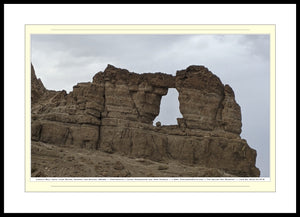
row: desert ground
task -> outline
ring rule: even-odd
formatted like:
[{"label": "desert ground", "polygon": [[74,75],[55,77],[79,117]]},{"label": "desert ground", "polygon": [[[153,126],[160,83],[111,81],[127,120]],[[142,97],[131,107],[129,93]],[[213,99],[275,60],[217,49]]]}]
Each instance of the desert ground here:
[{"label": "desert ground", "polygon": [[230,177],[231,175],[219,169],[200,167],[202,166],[191,166],[180,163],[177,161],[161,162],[157,162],[141,158],[130,158],[126,156],[111,153],[107,153],[97,150],[91,150],[82,148],[60,147],[56,145],[47,144],[40,142],[36,142],[32,141],[31,148],[31,176],[34,177]]}]

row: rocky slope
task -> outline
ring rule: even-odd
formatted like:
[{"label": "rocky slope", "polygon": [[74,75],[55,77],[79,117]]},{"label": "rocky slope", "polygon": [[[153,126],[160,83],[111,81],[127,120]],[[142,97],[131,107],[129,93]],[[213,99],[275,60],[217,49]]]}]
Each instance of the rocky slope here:
[{"label": "rocky slope", "polygon": [[32,141],[32,151],[31,153],[32,165],[31,169],[32,177],[232,177],[233,175],[227,173],[220,169],[214,168],[209,168],[198,165],[186,165],[170,159],[168,162],[158,162],[143,158],[128,157],[123,155],[106,153],[104,152],[91,149],[84,149],[76,147],[72,147],[72,148],[64,146],[59,147],[55,145]]},{"label": "rocky slope", "polygon": [[[34,144],[51,144],[58,149],[67,147],[71,150],[89,150],[98,154],[100,162],[105,153],[115,157],[122,156],[122,159],[145,159],[149,161],[166,165],[176,162],[181,165],[199,169],[198,176],[207,176],[198,168],[204,168],[216,171],[223,171],[218,175],[225,176],[230,175],[244,177],[255,177],[260,175],[259,169],[255,167],[256,151],[248,146],[246,141],[240,137],[242,123],[240,106],[236,103],[234,93],[231,87],[223,84],[219,78],[203,66],[190,66],[184,70],[177,71],[176,76],[162,73],[152,73],[138,74],[109,65],[103,72],[98,72],[93,78],[93,82],[79,83],[73,87],[73,91],[68,94],[64,91],[53,91],[47,90],[36,76],[32,65],[31,81],[32,85],[31,94],[31,139]],[[167,94],[169,88],[176,88],[179,93],[180,110],[183,117],[178,119],[178,125],[168,126],[153,126],[153,121],[160,111],[160,103],[162,96]],[[105,173],[109,176],[124,176],[117,173]],[[144,177],[151,173],[145,167]],[[130,171],[131,175],[144,176]],[[152,173],[154,177],[165,175]],[[61,176],[58,174],[49,174],[46,176]],[[95,172],[89,176],[98,176]],[[32,165],[36,163],[33,157]],[[177,172],[178,177],[183,173]]]}]

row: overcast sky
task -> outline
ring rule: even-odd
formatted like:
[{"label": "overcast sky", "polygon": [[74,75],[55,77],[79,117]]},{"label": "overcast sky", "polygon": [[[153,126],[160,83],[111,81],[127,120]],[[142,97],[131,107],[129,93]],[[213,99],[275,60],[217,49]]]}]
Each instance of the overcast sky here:
[{"label": "overcast sky", "polygon": [[[247,140],[249,146],[257,150],[257,167],[261,170],[261,177],[269,177],[269,99],[270,90],[269,78],[270,73],[269,60],[269,35],[32,35],[31,46],[31,60],[34,66],[37,77],[41,79],[47,89],[72,91],[72,87],[80,82],[92,81],[94,74],[105,69],[108,63],[120,68],[124,68],[132,72],[140,73],[155,72],[162,72],[175,75],[177,70],[185,69],[190,65],[203,65],[220,78],[223,84],[229,84],[234,90],[237,103],[241,106],[242,116],[242,130],[241,137]],[[182,117],[179,110],[178,93],[175,89],[169,89],[168,95],[162,98],[160,115],[154,121],[160,120],[163,125],[176,124],[176,117]]]}]

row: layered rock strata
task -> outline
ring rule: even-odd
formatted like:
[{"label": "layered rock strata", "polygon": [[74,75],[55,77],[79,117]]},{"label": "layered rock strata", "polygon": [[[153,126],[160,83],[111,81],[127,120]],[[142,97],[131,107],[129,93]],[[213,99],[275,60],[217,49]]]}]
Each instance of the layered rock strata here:
[{"label": "layered rock strata", "polygon": [[[176,76],[162,73],[152,73],[138,74],[109,65],[103,72],[98,72],[93,78],[93,82],[79,83],[73,87],[73,91],[68,94],[64,91],[53,91],[47,90],[38,78],[37,80],[33,66],[31,76],[31,140],[62,146],[78,147],[98,150],[110,153],[114,153],[134,158],[144,158],[160,162],[166,162],[173,160],[190,165],[199,165],[211,168],[221,169],[230,174],[243,177],[256,177],[260,175],[259,169],[255,167],[256,151],[248,146],[246,141],[240,137],[242,123],[240,106],[236,103],[233,89],[228,85],[223,85],[219,78],[203,66],[190,66],[184,70],[177,71]],[[153,126],[153,121],[160,111],[160,103],[162,96],[167,94],[169,88],[176,88],[179,93],[180,111],[183,117],[178,119],[178,125],[166,126]]]}]

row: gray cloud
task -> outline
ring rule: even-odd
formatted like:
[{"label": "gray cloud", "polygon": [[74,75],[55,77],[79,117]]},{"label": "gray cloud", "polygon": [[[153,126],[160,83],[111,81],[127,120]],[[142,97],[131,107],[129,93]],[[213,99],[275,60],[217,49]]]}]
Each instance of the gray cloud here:
[{"label": "gray cloud", "polygon": [[[263,35],[32,35],[31,59],[36,71],[37,75],[48,89],[71,91],[73,86],[79,82],[91,81],[95,73],[104,70],[108,63],[137,73],[154,72],[162,72],[175,75],[177,70],[185,69],[190,65],[204,65],[220,78],[224,84],[230,84],[236,95],[236,100],[242,108],[242,132],[241,136],[247,140],[249,145],[257,150],[257,165],[260,169],[263,176],[269,176],[269,85],[269,35]],[[174,110],[178,105],[176,91],[172,91],[162,99],[160,119],[164,124],[174,124],[175,116],[180,116],[179,110]],[[172,101],[164,101],[172,98]]]}]

